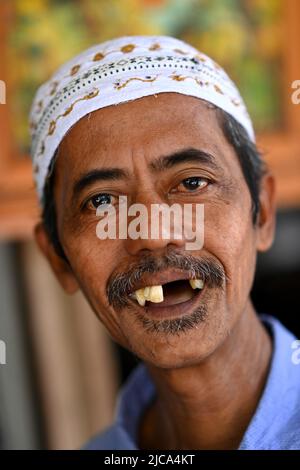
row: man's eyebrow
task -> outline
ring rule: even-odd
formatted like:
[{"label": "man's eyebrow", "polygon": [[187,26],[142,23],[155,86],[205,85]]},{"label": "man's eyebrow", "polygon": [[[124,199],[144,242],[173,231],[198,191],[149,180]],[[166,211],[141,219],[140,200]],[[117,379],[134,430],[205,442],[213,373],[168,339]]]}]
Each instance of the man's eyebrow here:
[{"label": "man's eyebrow", "polygon": [[206,165],[210,167],[215,170],[219,170],[220,168],[216,161],[215,157],[209,153],[199,149],[193,148],[187,148],[175,152],[169,155],[159,157],[150,164],[151,168],[155,171],[161,171],[182,163],[201,163]]},{"label": "man's eyebrow", "polygon": [[116,180],[125,179],[129,177],[128,173],[126,170],[119,168],[105,168],[101,169],[95,169],[88,172],[80,176],[78,180],[75,183],[73,187],[73,194],[74,196],[78,195],[81,191],[95,182]]}]

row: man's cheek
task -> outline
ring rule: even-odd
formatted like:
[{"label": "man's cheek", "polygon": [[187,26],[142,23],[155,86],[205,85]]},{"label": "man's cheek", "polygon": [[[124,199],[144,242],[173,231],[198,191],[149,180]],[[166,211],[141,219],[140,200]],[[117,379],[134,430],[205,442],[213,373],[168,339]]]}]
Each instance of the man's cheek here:
[{"label": "man's cheek", "polygon": [[101,296],[101,299],[105,294],[105,288],[109,273],[110,261],[104,250],[96,249],[90,249],[92,248],[86,245],[85,249],[74,251],[72,258],[70,260],[72,268],[75,274],[84,290],[90,292],[88,293],[94,292],[97,296]]},{"label": "man's cheek", "polygon": [[204,227],[205,239],[214,239],[222,251],[239,252],[243,247],[244,242],[248,237],[253,228],[251,211],[239,204],[235,204],[232,202],[227,205],[224,205],[216,210],[212,209],[206,209]]},{"label": "man's cheek", "polygon": [[226,217],[219,217],[213,218],[205,225],[205,249],[213,254],[224,266],[227,276],[234,281],[233,285],[229,285],[229,288],[236,290],[235,287],[240,284],[241,289],[244,280],[248,282],[247,278],[252,276],[252,272],[255,258],[255,245],[254,241],[255,235],[253,224],[251,219],[251,215],[242,215],[240,211],[230,211]]}]

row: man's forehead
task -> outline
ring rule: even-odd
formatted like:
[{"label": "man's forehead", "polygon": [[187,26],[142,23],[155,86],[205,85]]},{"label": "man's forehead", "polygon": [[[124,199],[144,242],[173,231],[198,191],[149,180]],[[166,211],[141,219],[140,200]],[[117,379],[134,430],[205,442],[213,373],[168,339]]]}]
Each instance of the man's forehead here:
[{"label": "man's forehead", "polygon": [[142,140],[144,144],[149,144],[153,138],[158,146],[164,140],[181,140],[187,144],[189,139],[202,141],[206,143],[214,135],[213,141],[215,141],[218,133],[222,138],[222,132],[216,114],[215,106],[200,99],[173,93],[166,93],[159,95],[146,97],[126,103],[97,110],[84,117],[67,133],[60,146],[64,151],[73,151],[95,147],[105,151],[109,148],[128,144],[133,146]]},{"label": "man's forehead", "polygon": [[[189,166],[204,167],[220,174],[232,165],[232,160],[236,161],[233,150],[226,140],[216,116],[216,109],[200,99],[172,94],[166,94],[156,99],[152,96],[118,106],[98,110],[85,117],[78,123],[72,129],[64,139],[60,146],[56,163],[57,173],[61,173],[64,183],[73,181],[74,185],[86,175],[90,181],[90,175],[95,171],[103,171],[112,174],[111,169],[115,175],[117,170],[121,170],[126,177],[131,177],[138,167],[140,172],[146,168],[151,172],[157,175],[161,172],[170,168],[179,168],[179,164]],[[142,119],[145,114],[145,110],[149,111],[148,118]]]}]

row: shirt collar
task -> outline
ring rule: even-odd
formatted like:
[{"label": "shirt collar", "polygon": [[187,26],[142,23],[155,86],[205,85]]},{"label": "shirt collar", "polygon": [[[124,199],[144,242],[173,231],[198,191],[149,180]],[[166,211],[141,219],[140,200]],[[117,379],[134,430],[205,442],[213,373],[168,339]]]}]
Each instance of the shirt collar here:
[{"label": "shirt collar", "polygon": [[[261,315],[261,319],[271,333],[273,340],[273,350],[269,373],[265,387],[259,403],[238,449],[258,449],[266,447],[270,434],[275,435],[283,421],[289,418],[290,412],[286,413],[284,404],[288,401],[290,410],[292,405],[291,400],[296,401],[299,388],[299,373],[291,359],[292,352],[291,345],[295,337],[277,320],[271,316]],[[154,398],[156,393],[154,384],[145,365],[141,363],[134,370],[121,390],[118,399],[116,411],[116,424],[124,430],[134,446],[137,450],[137,439],[139,424],[143,414]],[[295,388],[295,394],[289,393]]]}]

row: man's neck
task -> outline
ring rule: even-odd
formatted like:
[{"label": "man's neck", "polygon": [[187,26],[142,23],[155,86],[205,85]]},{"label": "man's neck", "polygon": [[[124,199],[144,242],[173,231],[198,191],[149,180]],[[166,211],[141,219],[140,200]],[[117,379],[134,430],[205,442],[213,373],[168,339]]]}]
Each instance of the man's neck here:
[{"label": "man's neck", "polygon": [[250,304],[234,329],[221,346],[208,358],[196,365],[184,368],[174,369],[164,369],[148,366],[151,375],[156,385],[157,391],[157,398],[143,418],[140,433],[140,448],[179,449],[236,449],[239,445],[258,404],[266,381],[271,355],[271,341],[265,329],[255,314],[254,308]]}]

